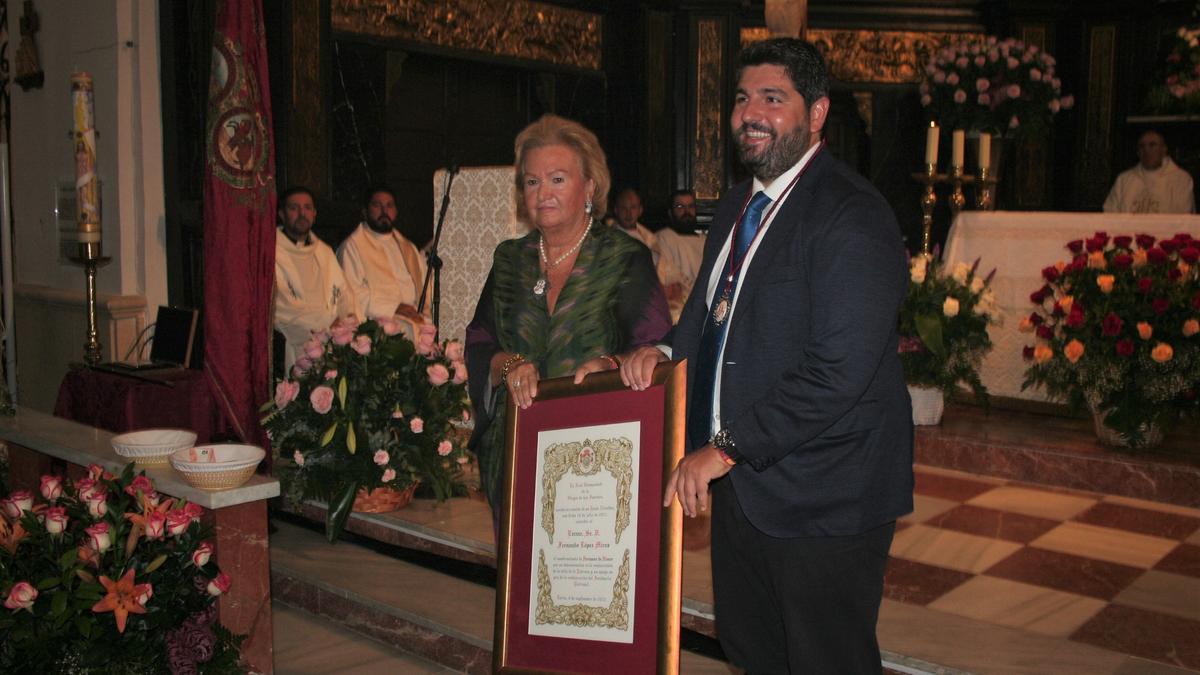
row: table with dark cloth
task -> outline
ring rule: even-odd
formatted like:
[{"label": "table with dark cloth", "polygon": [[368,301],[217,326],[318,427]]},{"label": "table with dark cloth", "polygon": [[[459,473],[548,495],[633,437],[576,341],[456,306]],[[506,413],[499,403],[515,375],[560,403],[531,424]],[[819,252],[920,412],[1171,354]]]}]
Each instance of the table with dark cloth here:
[{"label": "table with dark cloth", "polygon": [[185,369],[170,369],[138,372],[137,377],[89,368],[79,368],[68,372],[61,383],[54,411],[56,416],[119,433],[146,428],[182,428],[197,432],[197,443],[206,443],[223,430],[221,418],[202,371]]}]

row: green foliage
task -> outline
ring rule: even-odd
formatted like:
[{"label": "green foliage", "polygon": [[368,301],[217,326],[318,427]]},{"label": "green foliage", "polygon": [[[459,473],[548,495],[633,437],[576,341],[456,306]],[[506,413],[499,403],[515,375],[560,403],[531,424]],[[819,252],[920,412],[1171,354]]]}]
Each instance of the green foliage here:
[{"label": "green foliage", "polygon": [[[222,576],[213,558],[198,568],[192,555],[211,534],[200,521],[201,507],[157,495],[151,482],[130,463],[117,477],[93,465],[85,476],[75,481],[60,481],[61,493],[43,477],[40,500],[31,490],[16,491],[0,502],[0,592],[11,604],[20,583],[30,583],[38,591],[28,608],[6,608],[0,616],[0,672],[169,673],[181,664],[204,667],[204,672],[223,673],[244,672],[237,666],[239,640],[225,631],[205,647],[222,660],[199,664],[186,649],[172,661],[170,632],[199,617],[212,624],[217,598],[206,590],[210,580]],[[110,594],[102,581],[115,582],[133,570],[129,588],[139,587],[145,594],[136,600],[145,613],[129,612],[123,631],[118,628],[116,612],[98,605]],[[147,524],[174,513],[176,533]],[[97,525],[108,527],[107,538],[96,537]]]},{"label": "green foliage", "polygon": [[461,344],[451,341],[440,346],[433,344],[432,327],[422,326],[416,345],[405,336],[397,319],[382,319],[358,323],[341,320],[306,344],[306,357],[298,361],[291,378],[277,383],[275,399],[264,406],[264,423],[276,452],[283,460],[279,473],[290,493],[301,498],[316,498],[328,503],[326,533],[331,542],[336,540],[349,513],[357,489],[369,490],[385,486],[401,490],[418,481],[441,501],[460,491],[463,466],[469,461],[462,425],[468,409]]},{"label": "green foliage", "polygon": [[1183,416],[1198,413],[1197,393],[1200,389],[1200,284],[1197,272],[1200,244],[1186,233],[1158,243],[1148,235],[1110,237],[1101,231],[1090,238],[1066,244],[1073,258],[1044,268],[1044,285],[1030,295],[1035,309],[1020,327],[1036,337],[1035,345],[1025,347],[1025,358],[1030,362],[1023,387],[1040,386],[1051,396],[1069,402],[1074,409],[1085,405],[1105,415],[1105,424],[1125,436],[1135,448],[1142,444],[1144,430],[1153,422],[1167,429]]},{"label": "green foliage", "polygon": [[996,322],[997,311],[993,294],[986,279],[979,277],[975,266],[960,263],[947,275],[939,258],[919,254],[911,259],[908,291],[900,313],[900,355],[908,385],[934,387],[948,392],[962,382],[970,387],[978,400],[986,406],[988,394],[978,375],[978,368],[983,358],[992,346],[987,330],[988,325]]}]

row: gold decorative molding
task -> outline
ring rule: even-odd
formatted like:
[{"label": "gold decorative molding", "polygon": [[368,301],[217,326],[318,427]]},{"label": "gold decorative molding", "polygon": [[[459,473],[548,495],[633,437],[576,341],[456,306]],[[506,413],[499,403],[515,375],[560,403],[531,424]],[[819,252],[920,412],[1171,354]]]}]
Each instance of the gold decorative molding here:
[{"label": "gold decorative molding", "polygon": [[[875,83],[919,83],[924,75],[924,67],[933,53],[942,48],[963,40],[983,39],[984,35],[973,33],[810,29],[806,33],[807,39],[815,44],[828,61],[832,75],[842,82]],[[768,38],[769,34],[766,28],[742,28],[739,39],[742,46]]]},{"label": "gold decorative molding", "polygon": [[333,0],[331,7],[333,31],[379,38],[401,40],[458,50],[594,70],[601,69],[602,39],[602,22],[599,14],[560,7],[530,0],[507,2],[500,0]]},{"label": "gold decorative molding", "polygon": [[695,158],[692,186],[698,200],[714,200],[720,197],[722,186],[724,139],[722,115],[723,45],[723,19],[703,19],[696,22],[696,114],[694,136]]}]

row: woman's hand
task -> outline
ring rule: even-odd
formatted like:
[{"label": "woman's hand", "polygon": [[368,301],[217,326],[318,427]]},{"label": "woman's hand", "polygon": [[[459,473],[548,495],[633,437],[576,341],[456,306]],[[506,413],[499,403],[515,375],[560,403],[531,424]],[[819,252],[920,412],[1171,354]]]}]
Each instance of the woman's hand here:
[{"label": "woman's hand", "polygon": [[531,363],[522,361],[511,368],[507,374],[506,383],[511,399],[522,409],[529,408],[537,394],[539,373],[535,365]]},{"label": "woman's hand", "polygon": [[605,371],[614,369],[618,367],[618,362],[615,357],[607,355],[590,359],[579,366],[576,370],[574,376],[574,384],[578,385],[584,380],[586,376],[592,373]]},{"label": "woman's hand", "polygon": [[669,360],[665,353],[653,346],[643,346],[620,358],[621,365],[620,369],[622,382],[628,387],[636,391],[646,390],[651,384],[655,367],[659,363]]}]

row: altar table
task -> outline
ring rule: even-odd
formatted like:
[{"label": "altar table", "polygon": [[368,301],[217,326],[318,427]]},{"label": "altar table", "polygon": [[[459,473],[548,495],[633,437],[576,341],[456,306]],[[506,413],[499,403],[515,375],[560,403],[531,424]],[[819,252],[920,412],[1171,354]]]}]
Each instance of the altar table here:
[{"label": "altar table", "polygon": [[1097,231],[1106,231],[1110,236],[1122,234],[1149,234],[1160,239],[1182,232],[1200,237],[1200,216],[1187,214],[1134,214],[1046,212],[962,211],[951,225],[943,258],[949,270],[958,262],[971,263],[979,258],[979,274],[985,275],[994,268],[997,272],[992,284],[1003,323],[988,329],[994,350],[982,362],[981,379],[992,395],[1043,401],[1048,400],[1040,389],[1020,391],[1027,365],[1022,356],[1023,347],[1034,344],[1033,335],[1018,332],[1020,321],[1034,310],[1028,296],[1043,285],[1041,270],[1060,261],[1069,261],[1072,254],[1064,247],[1068,241],[1090,237]]},{"label": "altar table", "polygon": [[60,385],[54,412],[57,416],[117,433],[149,428],[182,428],[197,432],[197,443],[208,443],[223,427],[223,422],[202,371],[185,369],[143,370],[137,377],[88,368],[80,368],[67,372]]}]

